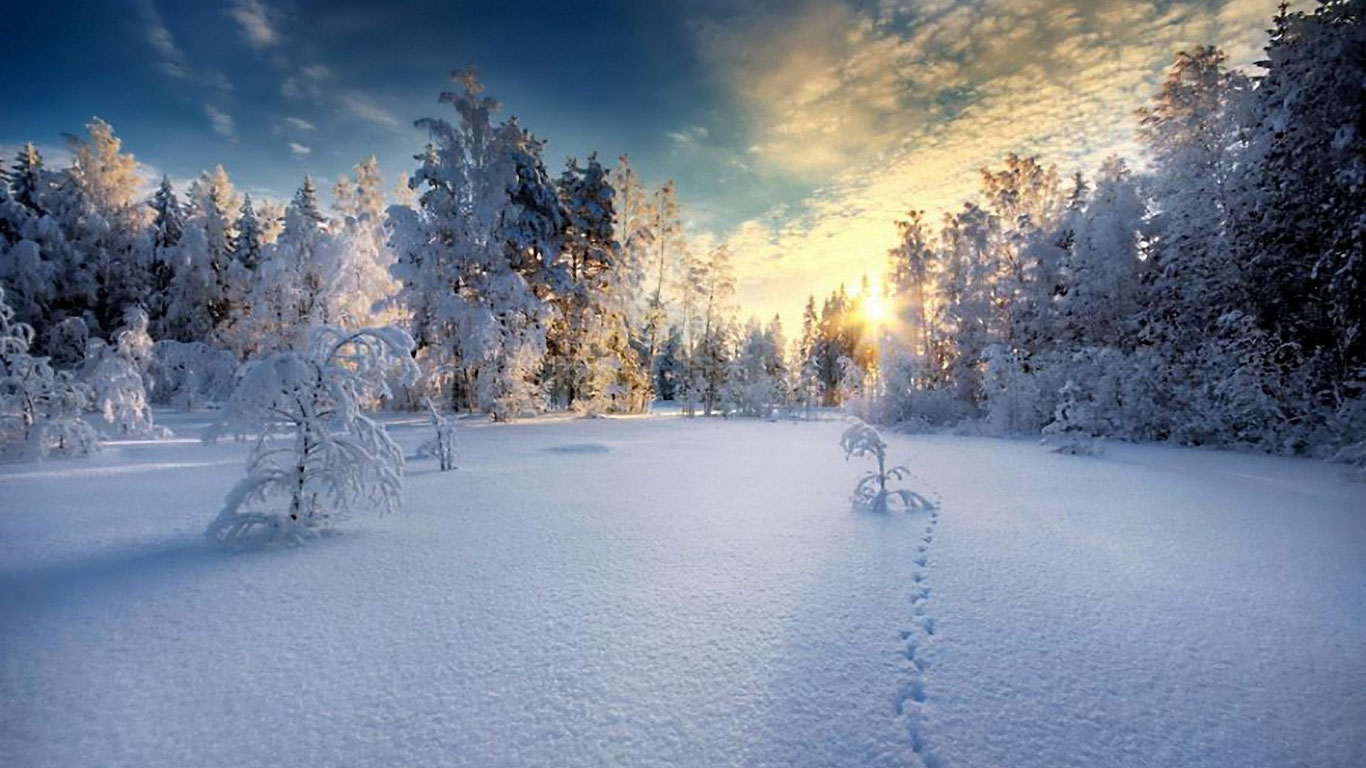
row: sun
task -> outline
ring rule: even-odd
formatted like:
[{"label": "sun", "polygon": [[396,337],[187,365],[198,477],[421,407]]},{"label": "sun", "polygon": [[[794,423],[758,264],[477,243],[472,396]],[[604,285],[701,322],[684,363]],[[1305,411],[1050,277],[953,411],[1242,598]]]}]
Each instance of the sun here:
[{"label": "sun", "polygon": [[873,292],[862,301],[862,313],[869,324],[878,325],[885,323],[889,315],[889,308],[885,297],[879,292]]}]

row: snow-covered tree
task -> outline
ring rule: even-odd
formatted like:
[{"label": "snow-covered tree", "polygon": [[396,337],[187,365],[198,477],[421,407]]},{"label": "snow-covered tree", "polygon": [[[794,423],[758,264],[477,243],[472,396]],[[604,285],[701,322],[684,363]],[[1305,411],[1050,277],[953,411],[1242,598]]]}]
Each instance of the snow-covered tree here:
[{"label": "snow-covered tree", "polygon": [[697,396],[703,407],[704,415],[710,415],[719,407],[724,391],[726,372],[732,353],[732,338],[734,323],[733,299],[736,288],[735,276],[728,247],[723,245],[712,249],[701,265],[699,287],[700,330],[693,356],[694,380],[701,386]]},{"label": "snow-covered tree", "polygon": [[328,237],[332,241],[318,252],[324,260],[325,271],[333,277],[324,293],[325,315],[344,327],[356,328],[397,320],[401,313],[392,309],[381,313],[376,308],[399,287],[388,271],[394,260],[387,244],[388,234],[385,227],[384,202],[377,160],[372,156],[355,167],[355,179],[341,176],[333,192],[340,218],[331,225]]},{"label": "snow-covered tree", "polygon": [[84,377],[93,394],[93,407],[102,417],[108,431],[117,436],[152,437],[165,435],[167,431],[155,425],[147,389],[152,380],[150,370],[154,345],[148,331],[147,313],[138,306],[130,306],[125,311],[123,327],[116,333],[114,344],[106,344],[100,339],[92,340],[86,355],[86,373]]},{"label": "snow-covered tree", "polygon": [[0,457],[11,458],[42,459],[52,456],[83,456],[98,450],[99,442],[95,430],[82,418],[92,399],[89,387],[75,381],[69,372],[53,370],[47,358],[29,354],[35,333],[30,326],[14,321],[14,313],[5,300],[4,288],[0,288]]},{"label": "snow-covered tree", "polygon": [[167,337],[186,342],[211,340],[233,314],[232,291],[234,222],[231,214],[239,207],[228,173],[220,164],[211,172],[205,172],[194,182],[189,193],[188,214],[183,233],[174,250],[173,274],[162,332]]},{"label": "snow-covered tree", "polygon": [[776,317],[765,327],[754,319],[748,323],[741,338],[739,346],[727,372],[724,399],[726,413],[742,416],[768,418],[775,416],[786,403],[788,374],[784,354],[780,320]]},{"label": "snow-covered tree", "polygon": [[[385,380],[392,364],[404,364],[414,376],[410,355],[413,343],[406,333],[393,327],[348,331],[321,325],[310,330],[306,349],[282,351],[245,365],[233,394],[205,439],[214,440],[224,435],[257,436],[245,476],[228,494],[223,507],[206,532],[211,539],[236,544],[249,540],[297,544],[323,531],[350,513],[369,507],[383,513],[397,510],[401,502],[403,460],[401,451],[380,424],[362,412],[364,401],[389,394]],[[289,442],[275,441],[275,432],[283,430]]]},{"label": "snow-covered tree", "polygon": [[1136,337],[1141,301],[1143,254],[1141,250],[1141,233],[1147,210],[1137,182],[1121,157],[1110,157],[1101,165],[1092,196],[1070,212],[1071,242],[1062,262],[1062,280],[1065,290],[1058,300],[1060,318],[1057,330],[1062,342],[1078,346],[1097,344],[1118,347],[1131,347]]},{"label": "snow-covered tree", "polygon": [[[684,237],[674,183],[670,180],[657,190],[648,211],[649,255],[646,279],[649,292],[645,314],[646,355],[653,371],[656,352],[668,325],[669,312],[666,291],[672,283],[687,287],[691,281],[683,264],[690,259],[687,242]],[[684,332],[687,337],[689,320],[684,309]]]},{"label": "snow-covered tree", "polygon": [[149,286],[146,304],[153,327],[160,333],[165,331],[164,323],[172,298],[172,291],[179,252],[178,247],[186,229],[185,212],[168,176],[163,177],[149,205],[153,212]]},{"label": "snow-covered tree", "polygon": [[1052,421],[1043,428],[1043,444],[1050,447],[1054,452],[1076,455],[1092,455],[1100,452],[1102,443],[1096,428],[1098,418],[1090,394],[1070,379],[1059,392],[1059,402],[1055,410]]},{"label": "snow-covered tree", "polygon": [[153,384],[149,389],[155,403],[174,406],[189,411],[199,408],[210,402],[222,402],[230,397],[234,387],[235,375],[238,365],[236,356],[232,352],[212,347],[202,342],[184,342],[164,339],[154,342],[152,358],[147,370]]},{"label": "snow-covered tree", "polygon": [[398,257],[392,272],[402,285],[394,300],[406,306],[426,375],[458,405],[476,408],[500,420],[539,410],[545,398],[536,379],[546,350],[546,332],[555,314],[545,299],[567,288],[567,279],[557,253],[564,220],[555,189],[540,162],[541,143],[510,119],[498,125],[491,120],[499,104],[486,96],[471,73],[456,75],[462,90],[442,94],[441,101],[453,105],[460,119],[454,124],[437,118],[419,121],[432,138],[412,182],[423,189],[419,210],[391,207],[392,245]]},{"label": "snow-covered tree", "polygon": [[127,305],[145,301],[150,288],[151,244],[144,233],[151,213],[142,202],[140,192],[142,183],[134,156],[121,152],[122,145],[109,124],[95,117],[87,126],[87,137],[68,137],[74,161],[68,175],[84,201],[87,215],[79,228],[68,228],[68,239],[81,254],[95,282],[95,291],[90,307],[97,329],[106,334],[113,329]]}]

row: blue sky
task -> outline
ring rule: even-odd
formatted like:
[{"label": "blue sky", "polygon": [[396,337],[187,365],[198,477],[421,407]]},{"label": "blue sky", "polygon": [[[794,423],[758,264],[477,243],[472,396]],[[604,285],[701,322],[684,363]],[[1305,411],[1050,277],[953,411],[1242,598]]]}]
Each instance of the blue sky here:
[{"label": "blue sky", "polygon": [[1134,156],[1132,110],[1143,105],[1175,50],[1202,43],[1221,44],[1239,66],[1253,62],[1275,4],[1259,0],[879,0],[875,2],[740,0],[549,2],[386,2],[291,0],[107,0],[98,3],[60,0],[5,34],[13,74],[0,83],[0,147],[28,140],[54,148],[95,114],[112,123],[129,150],[151,169],[183,180],[222,162],[240,189],[286,197],[309,172],[325,190],[336,176],[373,152],[388,182],[411,168],[424,140],[412,120],[444,113],[435,100],[452,70],[476,65],[489,93],[548,143],[547,162],[556,170],[566,156],[629,154],[647,180],[676,179],[692,232],[733,247],[745,310],[794,318],[807,294],[878,274],[895,234],[894,219],[910,207],[944,210],[974,190],[978,168],[1012,151],[1039,153],[1065,171],[1091,169],[1111,151]]}]

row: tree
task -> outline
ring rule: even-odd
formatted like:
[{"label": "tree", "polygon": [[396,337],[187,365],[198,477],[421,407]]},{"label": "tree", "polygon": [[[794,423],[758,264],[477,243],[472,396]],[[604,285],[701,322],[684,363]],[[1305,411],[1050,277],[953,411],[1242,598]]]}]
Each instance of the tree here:
[{"label": "tree", "polygon": [[724,245],[712,249],[702,266],[701,277],[702,327],[695,354],[696,364],[696,375],[701,384],[701,400],[705,415],[711,415],[720,403],[723,393],[726,371],[731,352],[730,336],[733,328],[733,307],[731,303],[736,289],[735,278],[728,248]]},{"label": "tree", "polygon": [[232,243],[234,223],[229,214],[239,206],[226,170],[220,164],[211,172],[205,172],[192,184],[189,195],[189,213],[184,231],[177,245],[172,280],[162,332],[165,336],[181,341],[214,340],[221,327],[226,325],[233,314],[232,293]]},{"label": "tree", "polygon": [[54,371],[47,358],[29,354],[34,335],[33,327],[14,321],[14,313],[6,302],[4,289],[0,287],[0,456],[33,459],[42,459],[52,456],[82,456],[99,449],[97,432],[81,417],[91,402],[91,393],[88,387],[75,381],[69,372]]},{"label": "tree", "polygon": [[894,500],[903,509],[933,509],[934,505],[922,495],[906,489],[888,490],[888,481],[898,481],[910,475],[909,468],[904,465],[886,467],[887,445],[875,428],[855,418],[852,424],[841,434],[840,445],[846,454],[846,458],[871,456],[877,460],[877,470],[866,474],[859,480],[851,496],[855,509],[884,513],[889,511]]},{"label": "tree", "polygon": [[[672,272],[689,258],[681,224],[674,184],[670,180],[657,190],[650,210],[648,227],[651,252],[648,278],[652,284],[646,309],[646,355],[653,371],[657,348],[668,321],[668,307],[664,291],[675,278]],[[687,285],[689,281],[686,264],[676,282]],[[685,333],[688,320],[684,317]]]},{"label": "tree", "polygon": [[163,177],[149,205],[153,211],[149,294],[146,303],[152,325],[161,333],[165,332],[164,323],[173,297],[172,292],[179,252],[178,248],[186,227],[185,213],[168,176]]},{"label": "tree", "polygon": [[154,437],[167,434],[166,430],[155,425],[147,389],[151,382],[150,371],[153,343],[148,331],[148,317],[145,311],[131,304],[125,311],[123,327],[115,334],[115,343],[111,345],[95,339],[87,353],[86,365],[88,370],[85,378],[93,394],[93,409],[101,414],[108,430],[119,436]]},{"label": "tree", "polygon": [[80,230],[84,237],[70,238],[75,249],[81,252],[95,283],[91,309],[96,328],[108,333],[115,325],[127,305],[144,301],[150,288],[149,271],[151,248],[143,232],[149,220],[149,212],[140,197],[141,181],[134,156],[121,152],[121,143],[108,123],[95,117],[87,126],[87,137],[67,137],[73,156],[70,178],[79,191],[89,215]]},{"label": "tree", "polygon": [[459,118],[455,124],[435,118],[418,121],[432,139],[412,180],[424,189],[417,211],[391,207],[392,245],[398,255],[392,274],[402,284],[395,299],[409,308],[411,326],[428,379],[436,388],[445,388],[456,406],[476,408],[501,420],[539,409],[544,399],[536,380],[545,354],[547,330],[554,314],[544,300],[568,285],[557,251],[564,222],[557,195],[540,162],[541,143],[511,120],[495,125],[491,119],[499,104],[486,96],[471,72],[456,75],[461,91],[442,93],[440,100],[453,106]]},{"label": "tree", "polygon": [[1298,359],[1285,363],[1307,367],[1320,400],[1337,405],[1348,397],[1346,385],[1366,360],[1366,218],[1366,128],[1360,86],[1366,75],[1366,5],[1360,0],[1331,0],[1311,11],[1291,13],[1282,5],[1260,66],[1265,71],[1236,114],[1248,127],[1237,137],[1244,148],[1230,180],[1230,246],[1238,263],[1246,268],[1250,305],[1259,325],[1277,340],[1298,347]]},{"label": "tree", "polygon": [[[363,505],[372,505],[382,513],[396,511],[401,503],[403,458],[401,450],[380,424],[361,412],[362,404],[370,398],[387,396],[386,374],[395,363],[406,367],[410,378],[416,374],[411,361],[412,340],[403,331],[389,327],[348,332],[333,326],[312,327],[305,350],[285,350],[245,365],[233,394],[206,439],[212,441],[224,435],[257,435],[245,478],[233,487],[206,534],[215,541],[234,544],[250,541],[297,544],[317,535]],[[291,437],[284,447],[271,441],[273,431],[282,429]]]},{"label": "tree", "polygon": [[341,219],[333,224],[331,236],[335,242],[324,252],[334,260],[326,269],[335,276],[325,297],[327,308],[326,314],[344,327],[354,328],[397,319],[398,312],[380,313],[377,309],[398,287],[388,271],[394,259],[387,244],[388,234],[385,227],[384,202],[377,160],[372,156],[355,167],[355,180],[343,177],[334,193],[342,189]]}]

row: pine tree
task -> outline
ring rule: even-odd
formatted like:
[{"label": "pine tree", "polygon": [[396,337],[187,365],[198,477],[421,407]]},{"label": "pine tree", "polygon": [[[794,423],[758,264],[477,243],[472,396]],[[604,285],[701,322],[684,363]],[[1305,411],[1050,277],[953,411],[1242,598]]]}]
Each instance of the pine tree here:
[{"label": "pine tree", "polygon": [[407,307],[429,385],[445,389],[457,406],[477,408],[501,420],[539,409],[544,400],[536,379],[546,351],[546,335],[553,313],[544,300],[567,287],[567,274],[557,255],[564,222],[555,188],[546,175],[540,157],[541,143],[511,120],[495,125],[491,119],[499,104],[484,95],[472,72],[454,76],[462,90],[441,94],[440,101],[453,105],[460,119],[454,124],[433,117],[418,122],[432,137],[413,179],[423,190],[417,211],[391,207],[392,245],[398,257],[392,272],[402,285],[396,299]]},{"label": "pine tree", "polygon": [[11,171],[9,182],[13,200],[36,213],[41,213],[43,209],[42,199],[50,187],[40,154],[32,143],[25,143],[18,153]]}]

